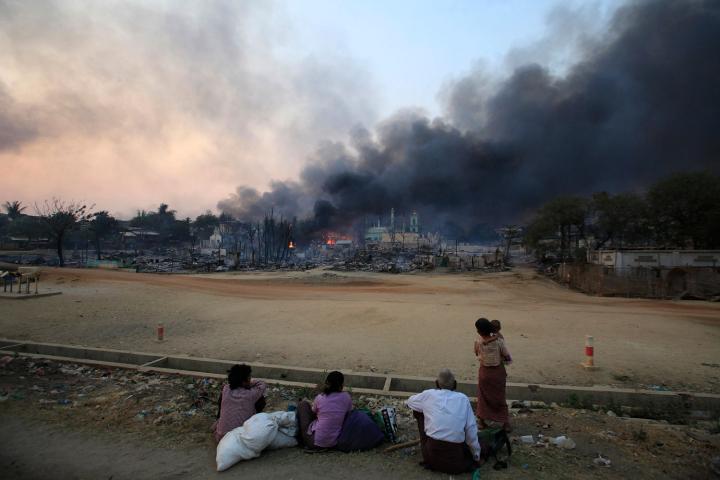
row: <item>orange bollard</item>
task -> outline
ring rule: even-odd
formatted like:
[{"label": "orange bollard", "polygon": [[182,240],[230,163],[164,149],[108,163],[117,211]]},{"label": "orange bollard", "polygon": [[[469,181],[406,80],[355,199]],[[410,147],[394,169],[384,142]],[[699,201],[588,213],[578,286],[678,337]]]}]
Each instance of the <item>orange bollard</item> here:
[{"label": "orange bollard", "polygon": [[164,339],[164,324],[162,323],[158,323],[157,328],[157,340],[159,341],[163,341]]},{"label": "orange bollard", "polygon": [[594,337],[590,335],[586,335],[585,346],[585,361],[581,364],[584,368],[589,369],[595,369],[594,360]]}]

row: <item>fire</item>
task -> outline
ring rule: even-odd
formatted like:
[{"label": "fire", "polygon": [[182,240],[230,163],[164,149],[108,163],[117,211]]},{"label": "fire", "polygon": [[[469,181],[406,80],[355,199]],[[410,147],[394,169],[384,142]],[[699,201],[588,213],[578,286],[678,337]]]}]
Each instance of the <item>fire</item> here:
[{"label": "fire", "polygon": [[353,239],[350,236],[333,232],[325,232],[323,235],[323,240],[326,246],[335,246],[338,240],[349,240]]},{"label": "fire", "polygon": [[295,244],[291,241],[290,240],[288,247],[289,249],[293,249],[295,248]]}]

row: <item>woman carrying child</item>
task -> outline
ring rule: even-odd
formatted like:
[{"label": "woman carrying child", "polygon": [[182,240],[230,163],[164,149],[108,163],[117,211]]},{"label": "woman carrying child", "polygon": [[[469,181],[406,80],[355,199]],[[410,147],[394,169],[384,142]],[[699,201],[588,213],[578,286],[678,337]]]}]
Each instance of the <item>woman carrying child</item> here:
[{"label": "woman carrying child", "polygon": [[475,340],[474,351],[480,363],[478,374],[478,396],[476,413],[480,424],[480,428],[487,428],[501,425],[506,431],[510,432],[509,414],[506,399],[506,383],[507,375],[504,364],[510,364],[512,360],[503,337],[499,332],[500,328],[499,321],[495,326],[487,318],[480,318],[474,323],[479,337]]}]

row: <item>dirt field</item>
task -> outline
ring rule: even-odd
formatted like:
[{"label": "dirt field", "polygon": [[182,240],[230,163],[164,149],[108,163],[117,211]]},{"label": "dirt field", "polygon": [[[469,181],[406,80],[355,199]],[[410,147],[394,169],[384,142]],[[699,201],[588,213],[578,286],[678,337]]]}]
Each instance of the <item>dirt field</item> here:
[{"label": "dirt field", "polygon": [[[302,366],[432,376],[445,365],[469,381],[476,376],[476,363],[472,353],[475,320],[480,316],[500,319],[515,362],[509,370],[509,381],[565,384],[664,385],[670,388],[720,393],[720,303],[591,297],[568,290],[527,270],[485,275],[392,275],[319,271],[282,273],[220,274],[197,276],[168,276],[92,270],[47,270],[40,289],[61,290],[63,295],[23,301],[0,300],[0,337],[191,355]],[[580,368],[585,334],[595,335],[597,372],[588,372]],[[155,324],[165,323],[166,342],[155,342]]]}]

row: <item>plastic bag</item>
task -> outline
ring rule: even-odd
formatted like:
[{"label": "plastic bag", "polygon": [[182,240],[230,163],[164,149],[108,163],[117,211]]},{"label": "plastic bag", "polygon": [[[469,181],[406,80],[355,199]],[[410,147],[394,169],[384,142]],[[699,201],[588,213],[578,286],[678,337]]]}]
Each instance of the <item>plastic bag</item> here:
[{"label": "plastic bag", "polygon": [[377,411],[375,421],[383,432],[387,440],[393,443],[397,443],[398,440],[397,435],[398,428],[397,424],[396,411],[394,407],[386,406]]}]

